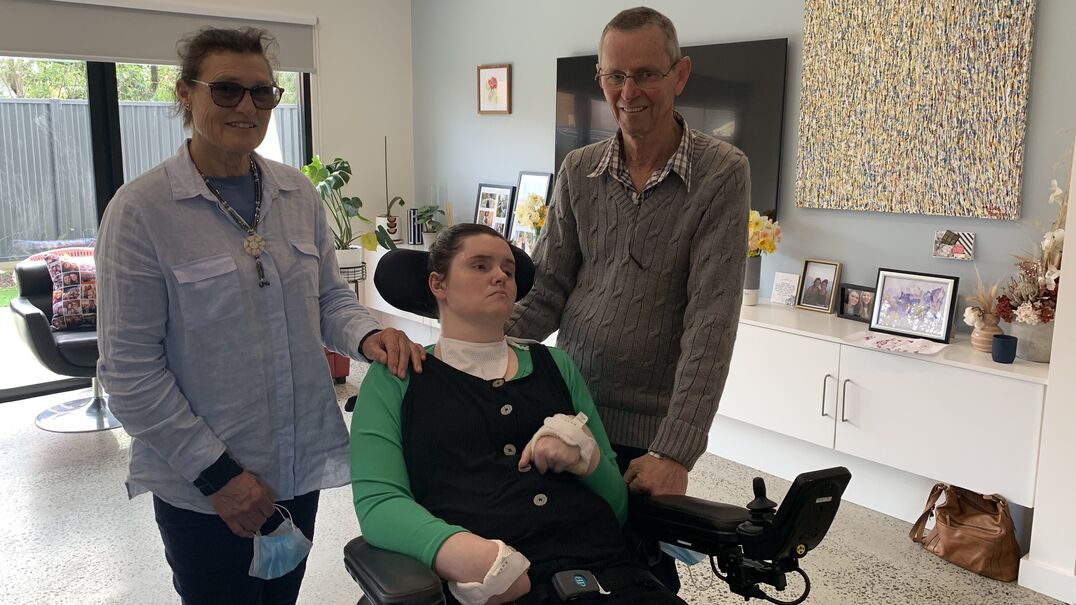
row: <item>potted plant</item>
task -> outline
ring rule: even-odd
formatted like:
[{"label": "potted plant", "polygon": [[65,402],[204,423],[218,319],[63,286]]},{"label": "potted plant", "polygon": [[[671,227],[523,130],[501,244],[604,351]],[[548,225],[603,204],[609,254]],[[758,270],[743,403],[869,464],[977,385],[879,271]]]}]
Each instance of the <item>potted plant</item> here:
[{"label": "potted plant", "polygon": [[437,215],[444,216],[444,212],[435,204],[421,206],[416,210],[415,219],[422,228],[423,236],[423,242],[427,248],[431,245],[436,238],[437,234],[445,225],[436,219]]},{"label": "potted plant", "polygon": [[1066,193],[1053,180],[1049,202],[1059,206],[1058,214],[1052,226],[1045,233],[1036,250],[1030,254],[1016,255],[1018,272],[1010,281],[1006,290],[996,298],[996,313],[1001,320],[1011,324],[1010,334],[1018,338],[1016,356],[1029,361],[1046,362],[1050,360],[1065,235],[1065,224],[1068,202]]},{"label": "potted plant", "polygon": [[[334,236],[334,247],[337,252],[339,267],[356,267],[362,264],[362,249],[374,251],[380,242],[386,248],[394,247],[387,233],[376,230],[361,233],[356,231],[351,220],[357,218],[368,225],[371,221],[360,213],[363,203],[360,198],[344,196],[340,190],[351,180],[352,170],[348,161],[338,157],[328,164],[324,164],[319,156],[315,155],[309,163],[301,168],[302,173],[310,180],[321,197],[332,218],[330,226]],[[355,247],[356,242],[361,248]]]},{"label": "potted plant", "polygon": [[397,217],[392,214],[392,210],[395,205],[404,206],[405,200],[399,196],[389,198],[388,189],[387,142],[387,135],[384,139],[385,163],[385,182],[386,214],[375,217],[378,231],[384,230],[389,236],[393,242],[398,242],[402,241]]},{"label": "potted plant", "polygon": [[782,231],[780,225],[770,217],[752,209],[749,214],[748,229],[748,255],[746,259],[743,298],[742,304],[746,306],[757,305],[760,280],[761,266],[761,255],[774,253],[781,239]]}]

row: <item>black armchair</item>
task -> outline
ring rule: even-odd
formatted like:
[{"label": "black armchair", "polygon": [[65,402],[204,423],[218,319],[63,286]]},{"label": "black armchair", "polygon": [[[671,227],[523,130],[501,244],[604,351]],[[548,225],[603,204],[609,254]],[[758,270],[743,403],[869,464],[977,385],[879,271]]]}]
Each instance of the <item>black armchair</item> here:
[{"label": "black armchair", "polygon": [[42,412],[36,419],[37,427],[54,432],[88,432],[118,428],[122,425],[110,412],[107,405],[107,397],[102,391],[96,379],[96,368],[98,353],[96,330],[87,330],[54,332],[51,327],[53,286],[46,263],[39,260],[28,260],[18,264],[15,269],[20,294],[10,302],[18,333],[40,362],[52,372],[66,376],[92,378],[93,396],[69,401],[52,407]]},{"label": "black armchair", "polygon": [[[852,476],[844,466],[800,474],[794,481],[780,507],[766,498],[765,486],[761,477],[754,480],[755,499],[745,507],[707,501],[688,496],[668,496],[633,498],[629,506],[629,522],[634,530],[646,538],[680,545],[710,556],[711,567],[716,576],[726,582],[733,593],[749,598],[759,598],[790,605],[802,602],[810,592],[810,580],[798,561],[819,544],[827,532],[837,512],[843,492]],[[359,605],[440,605],[445,603],[441,579],[430,569],[413,558],[373,547],[360,537],[348,542],[344,551],[344,565],[365,594]],[[792,600],[775,600],[760,589],[758,584],[766,584],[780,591],[786,589],[786,573],[797,573],[805,579],[804,592]]]}]

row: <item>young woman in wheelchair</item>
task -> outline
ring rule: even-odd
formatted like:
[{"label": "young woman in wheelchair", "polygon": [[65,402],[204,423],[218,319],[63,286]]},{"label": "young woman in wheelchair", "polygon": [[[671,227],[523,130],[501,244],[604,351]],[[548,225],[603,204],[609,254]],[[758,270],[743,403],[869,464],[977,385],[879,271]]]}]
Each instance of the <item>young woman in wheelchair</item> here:
[{"label": "young woman in wheelchair", "polygon": [[427,268],[399,279],[420,279],[429,287],[412,290],[436,303],[441,324],[441,338],[430,348],[423,372],[400,379],[378,365],[372,366],[361,388],[352,422],[351,460],[354,503],[364,537],[373,546],[406,554],[430,566],[448,583],[450,603],[543,603],[560,602],[551,582],[556,572],[579,569],[592,572],[603,594],[591,593],[589,597],[612,603],[684,603],[664,588],[629,551],[621,529],[627,516],[627,492],[603,427],[579,370],[562,350],[505,338],[503,326],[517,300],[529,289],[534,269],[525,253],[511,247],[499,233],[485,226],[468,224],[446,229],[431,248]]}]

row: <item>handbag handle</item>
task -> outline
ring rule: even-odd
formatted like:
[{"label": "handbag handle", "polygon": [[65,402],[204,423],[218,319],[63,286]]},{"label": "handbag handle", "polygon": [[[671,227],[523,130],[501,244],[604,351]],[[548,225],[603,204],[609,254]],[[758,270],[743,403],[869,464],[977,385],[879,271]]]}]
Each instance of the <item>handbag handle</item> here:
[{"label": "handbag handle", "polygon": [[927,521],[933,514],[934,508],[942,493],[948,486],[942,483],[938,483],[934,485],[928,498],[923,512],[911,529],[909,536],[913,542],[922,544],[924,541],[924,532]]}]

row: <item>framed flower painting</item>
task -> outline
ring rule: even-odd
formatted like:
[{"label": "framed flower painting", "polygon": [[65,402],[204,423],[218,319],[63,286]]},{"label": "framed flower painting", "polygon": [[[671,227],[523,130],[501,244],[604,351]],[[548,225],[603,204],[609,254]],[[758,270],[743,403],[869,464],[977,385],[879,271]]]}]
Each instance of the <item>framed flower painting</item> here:
[{"label": "framed flower painting", "polygon": [[478,65],[477,72],[477,97],[479,114],[511,114],[511,64],[506,64]]},{"label": "framed flower painting", "polygon": [[955,312],[955,301],[959,281],[957,277],[888,269],[879,269],[869,330],[909,337],[916,337],[943,343],[949,343]]}]

